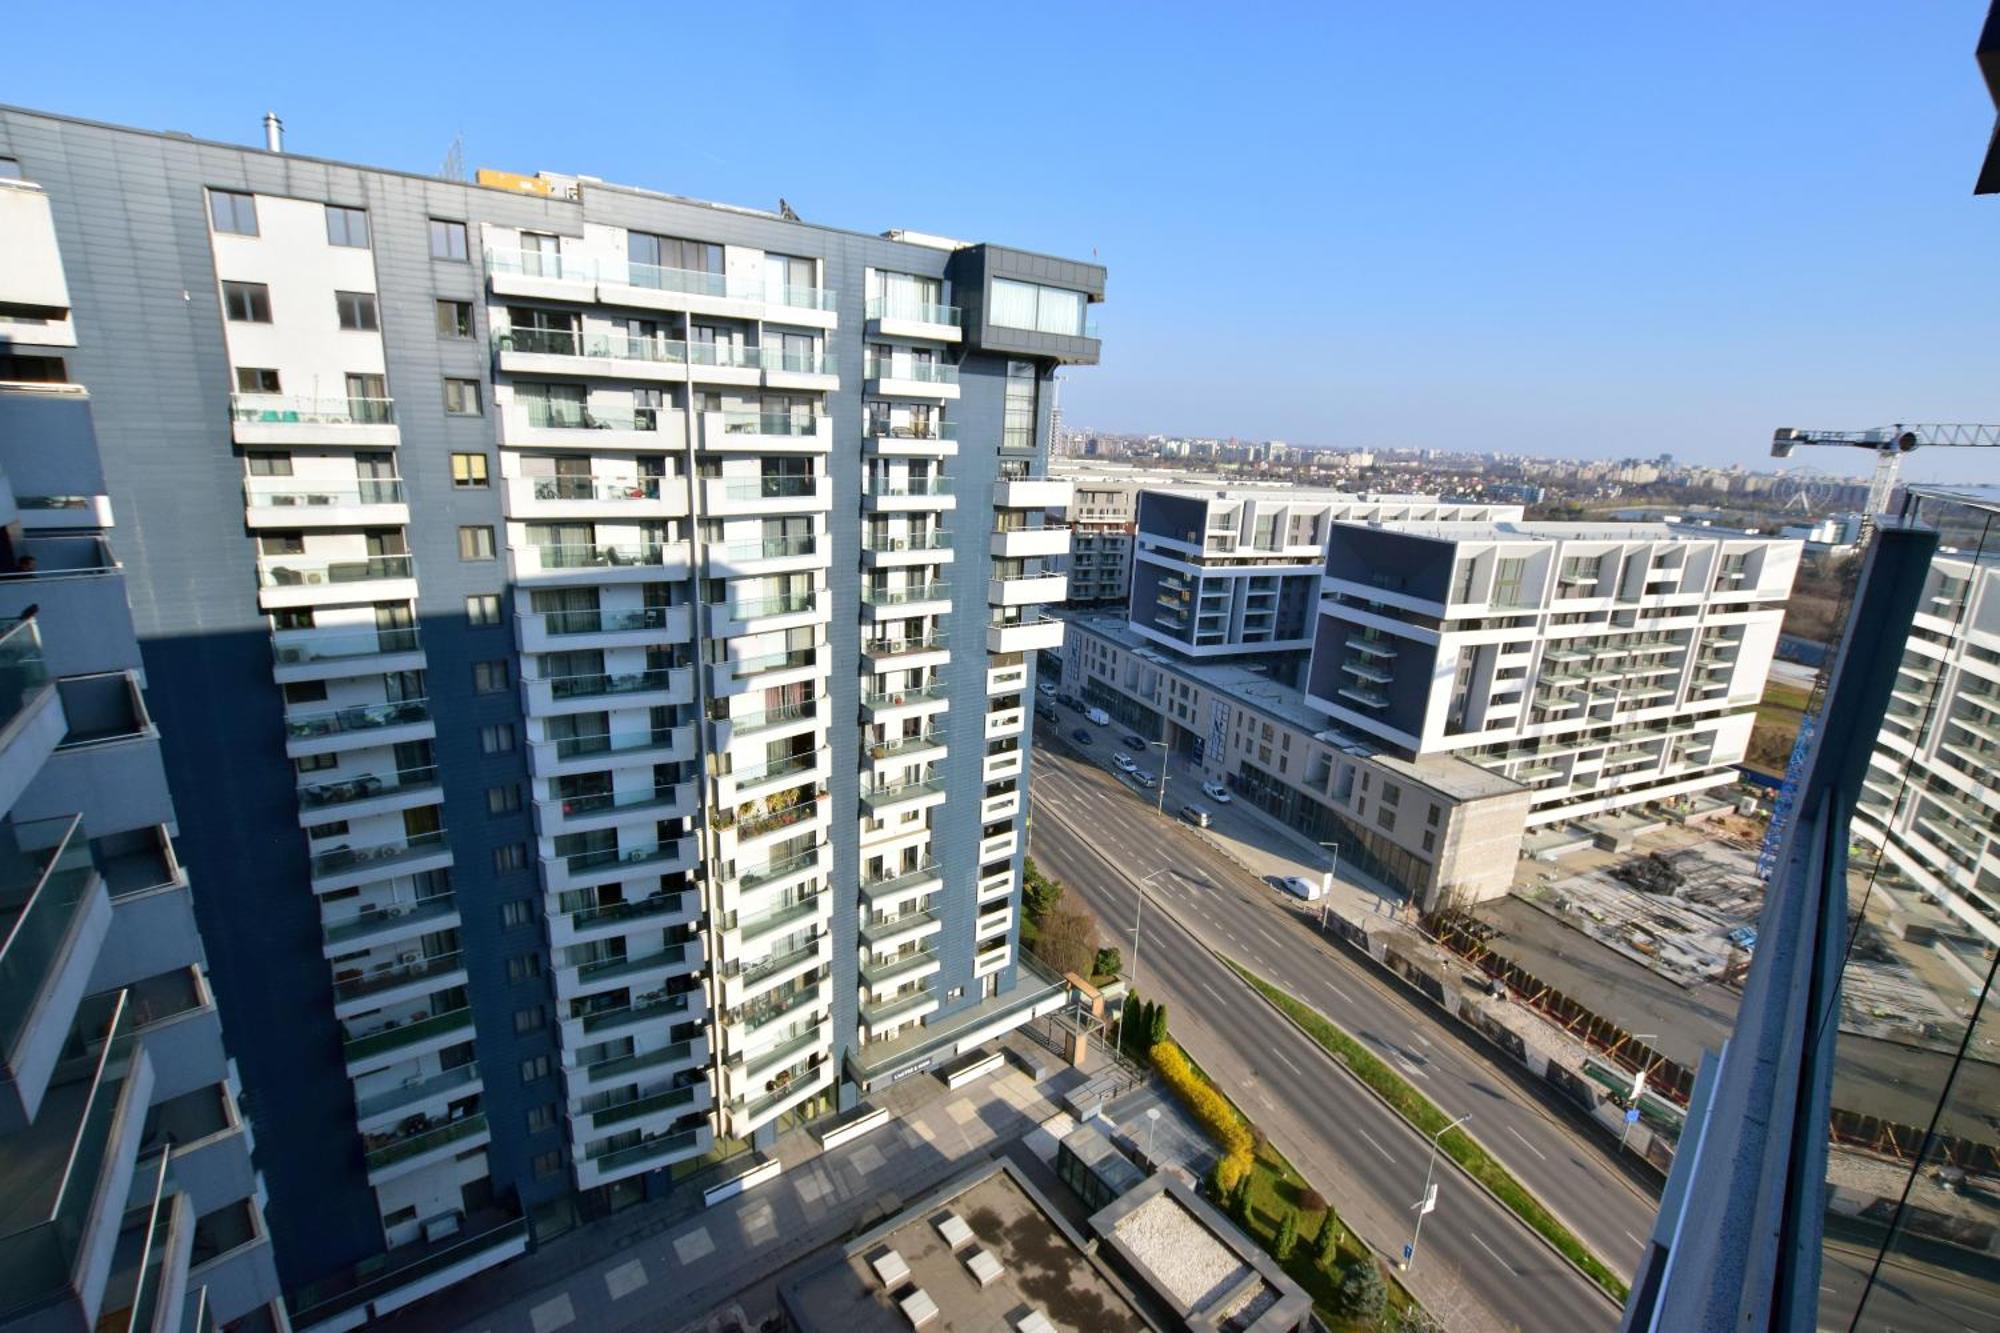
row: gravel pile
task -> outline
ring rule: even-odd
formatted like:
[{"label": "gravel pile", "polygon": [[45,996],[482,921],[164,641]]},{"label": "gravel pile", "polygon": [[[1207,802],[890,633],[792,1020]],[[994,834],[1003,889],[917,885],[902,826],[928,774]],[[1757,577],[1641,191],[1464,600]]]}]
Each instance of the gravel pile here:
[{"label": "gravel pile", "polygon": [[1239,1282],[1252,1271],[1170,1195],[1162,1192],[1138,1207],[1117,1223],[1116,1234],[1151,1271],[1182,1310],[1197,1309],[1220,1292]]}]

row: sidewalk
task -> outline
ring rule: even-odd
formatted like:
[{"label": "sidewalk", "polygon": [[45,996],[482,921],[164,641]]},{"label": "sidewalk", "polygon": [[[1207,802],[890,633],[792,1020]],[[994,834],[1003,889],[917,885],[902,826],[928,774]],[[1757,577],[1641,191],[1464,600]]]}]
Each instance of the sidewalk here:
[{"label": "sidewalk", "polygon": [[892,1121],[859,1140],[827,1152],[805,1131],[782,1138],[776,1154],[786,1167],[779,1177],[710,1208],[679,1198],[641,1205],[575,1229],[515,1261],[377,1322],[375,1328],[401,1333],[609,1333],[705,1328],[713,1312],[733,1302],[751,1315],[750,1327],[775,1308],[775,1276],[780,1270],[882,1215],[1025,1135],[1058,1110],[1062,1093],[1083,1076],[1013,1033],[1002,1044],[1022,1043],[1054,1071],[1038,1086],[1012,1063],[954,1093],[930,1076],[909,1079],[873,1102],[891,1110]]}]

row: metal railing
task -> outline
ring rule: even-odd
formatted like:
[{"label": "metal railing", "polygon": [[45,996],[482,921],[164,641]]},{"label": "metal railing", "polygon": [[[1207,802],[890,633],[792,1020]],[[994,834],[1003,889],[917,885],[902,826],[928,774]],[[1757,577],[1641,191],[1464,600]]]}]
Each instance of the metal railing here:
[{"label": "metal railing", "polygon": [[658,410],[649,408],[623,413],[608,412],[582,404],[546,399],[517,399],[517,403],[525,407],[529,427],[541,429],[571,429],[616,430],[651,432],[658,430]]},{"label": "metal railing", "polygon": [[721,414],[724,434],[747,434],[790,437],[802,437],[816,435],[825,418],[814,415],[803,415],[779,412],[725,412]]},{"label": "metal railing", "polygon": [[[310,508],[400,504],[405,501],[400,478],[358,479],[351,482],[312,483],[304,479],[279,477],[248,477],[245,483],[246,497],[251,508]],[[279,481],[284,485],[269,485]]]},{"label": "metal railing", "polygon": [[278,395],[237,393],[231,395],[231,416],[234,421],[280,424],[364,425],[394,423],[394,399],[385,397],[318,398]]},{"label": "metal railing", "polygon": [[9,621],[0,635],[0,727],[4,727],[27,708],[28,704],[50,685],[51,676],[47,668],[38,625],[33,617]]},{"label": "metal railing", "polygon": [[351,1062],[472,1027],[472,1017],[470,1007],[462,1007],[429,1015],[420,1019],[380,1029],[343,1041],[343,1054],[346,1061]]},{"label": "metal railing", "polygon": [[278,665],[296,665],[355,657],[414,652],[419,646],[417,629],[413,628],[386,628],[382,629],[359,629],[349,633],[333,630],[274,635],[273,650]]},{"label": "metal railing", "polygon": [[893,357],[871,357],[867,360],[865,377],[872,379],[892,379],[931,384],[954,385],[959,382],[959,367],[948,363]]},{"label": "metal railing", "polygon": [[413,558],[406,554],[334,559],[315,559],[281,556],[269,558],[258,566],[259,584],[264,587],[293,587],[381,580],[414,578]]},{"label": "metal railing", "polygon": [[427,699],[417,699],[362,706],[351,706],[286,717],[288,739],[304,739],[425,722],[430,717]]},{"label": "metal railing", "polygon": [[457,911],[454,894],[445,893],[412,900],[397,901],[375,910],[365,910],[343,919],[330,922],[322,927],[326,942],[336,944],[372,934],[386,926],[409,925],[454,915]]},{"label": "metal railing", "polygon": [[310,862],[311,874],[316,878],[362,868],[395,863],[433,854],[450,846],[443,829],[424,833],[406,835],[403,840],[367,846],[335,848],[313,856]]},{"label": "metal railing", "polygon": [[609,544],[581,543],[559,543],[531,546],[542,569],[592,568],[597,567],[647,567],[664,565],[667,543],[631,543]]},{"label": "metal railing", "polygon": [[725,495],[731,501],[746,501],[811,498],[817,494],[819,477],[811,475],[796,475],[764,475],[754,479],[730,479],[725,482]]},{"label": "metal railing", "polygon": [[5,825],[5,848],[0,853],[0,898],[22,904],[0,940],[0,1050],[12,1052],[29,1016],[88,899],[97,876],[87,837],[79,836],[79,814]]},{"label": "metal railing", "polygon": [[866,493],[873,496],[896,497],[942,496],[953,494],[953,489],[950,479],[945,477],[914,477],[897,481],[884,478],[878,479],[869,486]]},{"label": "metal railing", "polygon": [[647,750],[670,747],[675,743],[675,728],[654,728],[649,731],[607,732],[555,738],[557,759],[569,759],[593,755]]},{"label": "metal railing", "polygon": [[347,778],[329,780],[301,785],[297,794],[301,805],[310,808],[321,808],[359,801],[412,788],[437,785],[439,771],[434,764],[396,770],[390,781],[375,773],[366,773]]},{"label": "metal railing", "polygon": [[866,306],[866,318],[873,320],[891,319],[942,325],[959,326],[962,321],[962,313],[958,307],[903,298],[876,297],[869,300]]},{"label": "metal railing", "polygon": [[671,607],[649,607],[634,610],[578,609],[524,614],[540,617],[546,633],[552,636],[579,634],[664,630]]}]

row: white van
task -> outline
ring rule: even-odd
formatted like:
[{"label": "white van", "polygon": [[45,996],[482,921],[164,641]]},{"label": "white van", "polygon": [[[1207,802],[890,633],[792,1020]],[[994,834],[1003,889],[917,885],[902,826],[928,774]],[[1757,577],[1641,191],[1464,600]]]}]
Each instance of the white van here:
[{"label": "white van", "polygon": [[1092,707],[1086,710],[1085,716],[1090,723],[1101,727],[1110,725],[1111,720],[1109,714],[1103,709],[1096,707]]},{"label": "white van", "polygon": [[1283,890],[1305,901],[1315,901],[1323,896],[1323,890],[1320,882],[1297,876],[1290,876],[1283,879],[1282,884]]}]

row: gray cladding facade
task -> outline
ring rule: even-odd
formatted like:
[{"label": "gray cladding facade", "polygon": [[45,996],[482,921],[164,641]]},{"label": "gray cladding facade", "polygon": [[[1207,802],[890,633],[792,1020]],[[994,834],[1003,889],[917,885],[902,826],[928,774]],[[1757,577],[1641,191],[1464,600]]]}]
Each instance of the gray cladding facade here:
[{"label": "gray cladding facade", "polygon": [[[75,298],[78,378],[89,383],[149,687],[211,967],[255,1120],[277,1258],[298,1322],[335,1325],[390,1308],[382,1288],[356,1288],[354,1264],[417,1264],[437,1245],[478,1240],[495,1263],[551,1230],[670,1186],[666,1167],[853,1105],[869,1086],[945,1059],[1043,1006],[1048,985],[1014,955],[1035,652],[1061,638],[1034,607],[1063,593],[1043,563],[1067,537],[1041,519],[1067,485],[1043,480],[1054,365],[1095,360],[1095,338],[992,323],[993,275],[1103,296],[1103,269],[1000,249],[908,243],[560,177],[512,192],[0,109],[0,150],[47,190]],[[226,230],[216,191],[251,199],[257,235]],[[365,245],[335,243],[331,208],[365,212]],[[246,287],[263,289],[263,320],[224,317]],[[463,303],[471,337],[447,335],[442,302]],[[335,293],[372,312],[331,327]]]}]

